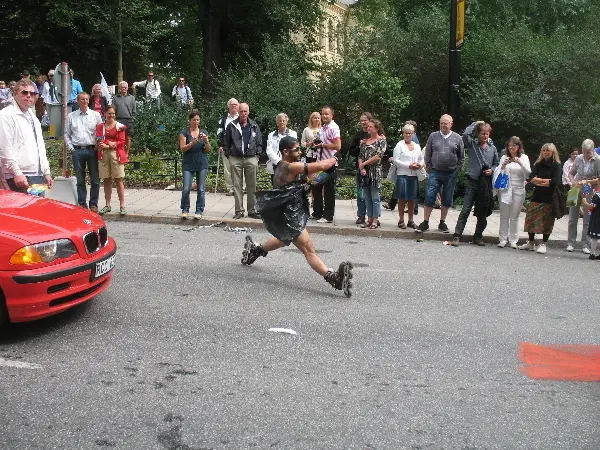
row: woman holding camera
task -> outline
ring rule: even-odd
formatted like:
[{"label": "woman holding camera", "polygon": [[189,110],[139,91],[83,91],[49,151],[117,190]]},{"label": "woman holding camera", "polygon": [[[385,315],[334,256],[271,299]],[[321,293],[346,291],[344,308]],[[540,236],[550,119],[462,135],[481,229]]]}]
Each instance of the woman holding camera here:
[{"label": "woman holding camera", "polygon": [[377,120],[369,120],[367,124],[367,129],[368,137],[361,142],[358,158],[358,167],[361,178],[359,182],[362,188],[366,207],[367,223],[361,224],[361,228],[375,229],[379,226],[380,206],[380,191],[382,179],[382,164],[381,160],[387,148],[387,144],[381,122]]},{"label": "woman holding camera", "polygon": [[205,192],[206,178],[208,170],[208,161],[206,153],[210,152],[211,148],[206,131],[199,128],[200,122],[200,116],[198,111],[192,111],[189,115],[189,123],[188,128],[181,131],[179,135],[179,146],[180,150],[183,154],[183,161],[182,165],[183,175],[183,185],[181,203],[181,218],[185,219],[189,216],[190,202],[190,192],[194,175],[196,179],[197,193],[197,198],[194,219],[201,219],[205,206]]},{"label": "woman holding camera", "polygon": [[303,131],[301,137],[301,146],[307,149],[306,154],[306,163],[314,162],[316,159],[315,151],[313,147],[314,141],[320,138],[320,133],[322,124],[321,121],[321,116],[319,112],[313,112],[310,116],[307,126]]},{"label": "woman holding camera", "polygon": [[517,249],[519,216],[525,199],[525,183],[531,172],[530,162],[527,155],[523,153],[523,145],[519,137],[513,136],[506,142],[506,154],[501,157],[498,171],[504,171],[509,177],[509,181],[508,188],[498,193],[500,212],[499,239],[498,247],[504,248],[509,242],[511,248]]}]

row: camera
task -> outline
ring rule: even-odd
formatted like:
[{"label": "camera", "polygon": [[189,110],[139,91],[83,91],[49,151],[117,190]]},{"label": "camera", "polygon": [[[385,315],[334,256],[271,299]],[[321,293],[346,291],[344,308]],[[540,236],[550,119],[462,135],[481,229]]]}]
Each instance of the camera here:
[{"label": "camera", "polygon": [[485,172],[485,171],[490,170],[490,166],[484,163],[482,166],[482,170],[481,171],[482,175],[486,175]]},{"label": "camera", "polygon": [[319,138],[318,138],[314,140],[313,143],[314,146],[318,145],[323,143],[321,139]]}]

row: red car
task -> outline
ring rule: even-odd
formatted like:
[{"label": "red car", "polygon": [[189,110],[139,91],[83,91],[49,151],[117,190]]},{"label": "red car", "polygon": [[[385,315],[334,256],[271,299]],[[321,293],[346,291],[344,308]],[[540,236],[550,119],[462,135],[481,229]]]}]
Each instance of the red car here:
[{"label": "red car", "polygon": [[77,206],[31,195],[0,190],[0,328],[6,321],[20,322],[38,319],[58,313],[89,300],[107,288],[110,284],[115,263],[116,243],[108,234],[105,224],[99,215]]}]

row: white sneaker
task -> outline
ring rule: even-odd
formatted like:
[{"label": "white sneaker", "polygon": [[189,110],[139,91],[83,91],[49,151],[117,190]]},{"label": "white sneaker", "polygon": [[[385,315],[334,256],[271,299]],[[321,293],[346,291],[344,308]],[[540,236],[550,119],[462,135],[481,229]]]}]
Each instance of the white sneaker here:
[{"label": "white sneaker", "polygon": [[321,218],[317,220],[317,223],[332,223],[332,221],[325,218]]},{"label": "white sneaker", "polygon": [[511,242],[510,244],[510,248],[513,249],[518,249],[518,245],[517,242]]},{"label": "white sneaker", "polygon": [[546,245],[543,243],[542,243],[537,246],[536,252],[541,254],[545,254],[547,251]]},{"label": "white sneaker", "polygon": [[586,254],[590,254],[590,249],[586,247],[583,247],[582,250],[583,253]]},{"label": "white sneaker", "polygon": [[535,250],[535,246],[534,243],[528,240],[522,245],[517,248],[520,250],[528,250],[533,251]]},{"label": "white sneaker", "polygon": [[567,244],[566,251],[568,252],[572,252],[574,251],[574,247],[573,246],[569,244],[568,246]]},{"label": "white sneaker", "polygon": [[507,243],[506,241],[501,241],[496,245],[501,248],[502,248],[506,247]]}]

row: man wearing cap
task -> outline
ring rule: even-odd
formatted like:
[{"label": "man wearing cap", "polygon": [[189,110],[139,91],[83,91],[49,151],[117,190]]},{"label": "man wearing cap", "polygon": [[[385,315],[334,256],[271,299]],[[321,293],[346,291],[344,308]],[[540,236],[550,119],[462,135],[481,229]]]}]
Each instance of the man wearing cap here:
[{"label": "man wearing cap", "polygon": [[36,85],[29,79],[24,78],[17,82],[13,90],[14,102],[0,111],[0,171],[11,191],[26,192],[30,184],[46,184],[51,188],[53,184],[40,122],[31,112],[31,108],[39,96]]},{"label": "man wearing cap", "polygon": [[31,80],[30,73],[28,70],[23,70],[21,74],[20,75],[22,80]]},{"label": "man wearing cap", "polygon": [[65,128],[64,138],[65,144],[72,153],[72,160],[77,180],[77,186],[78,204],[87,209],[86,166],[90,176],[91,182],[89,205],[91,211],[98,212],[98,201],[100,185],[95,133],[96,127],[102,120],[99,113],[89,108],[89,95],[82,91],[77,97],[79,109],[70,113]]},{"label": "man wearing cap", "polygon": [[273,184],[273,189],[265,193],[258,201],[257,207],[266,229],[273,235],[264,245],[255,244],[250,236],[246,236],[246,242],[241,261],[243,265],[252,265],[260,256],[265,257],[270,252],[293,243],[304,255],[309,265],[337,290],[343,290],[347,297],[351,296],[352,263],[342,262],[337,271],[328,268],[315,251],[313,243],[309,233],[306,229],[306,225],[309,215],[309,204],[306,193],[306,177],[321,171],[334,172],[338,159],[336,152],[330,158],[322,159],[318,162],[308,163],[299,162],[302,154],[297,139],[290,136],[284,136],[279,142],[279,150],[282,157],[275,169]]}]

